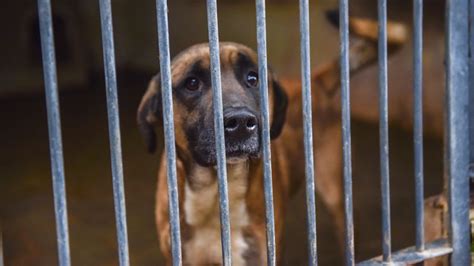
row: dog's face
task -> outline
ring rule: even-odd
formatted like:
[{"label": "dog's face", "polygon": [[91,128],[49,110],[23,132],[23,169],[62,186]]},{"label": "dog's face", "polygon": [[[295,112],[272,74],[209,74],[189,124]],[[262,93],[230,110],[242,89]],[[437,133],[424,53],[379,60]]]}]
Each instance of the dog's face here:
[{"label": "dog's face", "polygon": [[[193,160],[203,166],[212,166],[216,164],[216,153],[214,127],[214,114],[212,104],[212,86],[211,81],[209,47],[206,43],[189,47],[174,58],[171,65],[173,102],[176,143],[178,150],[178,156]],[[261,122],[259,82],[257,59],[256,53],[246,46],[234,43],[220,43],[220,52],[222,93],[226,155],[227,163],[235,162],[259,157],[261,147],[260,143],[262,126]],[[162,116],[160,75],[156,75],[151,81],[148,89],[143,98],[138,111],[138,123],[147,143],[150,152],[154,152],[156,143],[152,124],[161,125]],[[286,95],[270,71],[268,76],[271,128],[271,135],[272,139],[279,135],[284,123],[287,104]]]}]

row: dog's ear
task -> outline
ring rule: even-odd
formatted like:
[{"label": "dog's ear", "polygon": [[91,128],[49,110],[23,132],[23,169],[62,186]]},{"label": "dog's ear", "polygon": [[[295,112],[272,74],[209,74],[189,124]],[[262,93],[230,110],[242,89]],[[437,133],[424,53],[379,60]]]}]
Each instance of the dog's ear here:
[{"label": "dog's ear", "polygon": [[153,77],[149,83],[148,88],[140,103],[137,114],[137,121],[139,129],[145,141],[147,148],[150,153],[154,153],[156,149],[156,135],[154,127],[156,126],[161,127],[162,125],[162,114],[160,82],[160,77],[158,73],[157,75]]},{"label": "dog's ear", "polygon": [[271,139],[277,138],[280,134],[283,128],[286,119],[286,115],[288,103],[288,97],[285,91],[278,81],[274,78],[272,79],[273,97],[273,120],[270,129],[270,135]]}]

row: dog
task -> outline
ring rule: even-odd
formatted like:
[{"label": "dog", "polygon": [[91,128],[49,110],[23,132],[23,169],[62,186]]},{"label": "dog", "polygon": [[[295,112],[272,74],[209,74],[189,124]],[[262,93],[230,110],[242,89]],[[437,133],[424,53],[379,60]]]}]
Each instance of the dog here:
[{"label": "dog", "polygon": [[[217,182],[211,86],[209,48],[207,44],[199,44],[186,49],[175,57],[171,64],[175,132],[177,156],[177,169],[183,261],[184,265],[220,265],[222,261],[220,236],[219,199]],[[265,210],[263,188],[263,168],[261,156],[261,116],[259,103],[257,54],[248,47],[237,43],[225,42],[220,44],[222,90],[231,233],[232,259],[234,265],[266,265]],[[303,137],[301,95],[301,86],[298,81],[287,79],[279,80],[273,71],[269,70],[268,80],[273,182],[277,260],[280,259],[283,223],[289,198],[297,191],[304,179]],[[312,80],[316,96],[313,102],[315,142],[316,186],[320,195],[334,217],[341,240],[343,229],[343,214],[341,176],[341,125],[338,99],[339,61],[335,61],[316,70]],[[156,145],[155,127],[162,128],[162,115],[160,78],[159,74],[152,78],[140,104],[137,115],[138,124],[150,152],[155,151]],[[166,157],[162,154],[156,197],[156,220],[161,251],[170,265],[171,261],[166,170]],[[375,60],[372,51],[374,41],[363,32],[355,31],[358,42],[351,46],[351,73],[355,73]],[[368,21],[366,25],[373,26],[373,22]],[[328,17],[334,20],[334,14]]]},{"label": "dog", "polygon": [[[222,263],[220,238],[219,199],[217,181],[212,102],[209,49],[208,44],[199,44],[191,47],[177,55],[171,63],[171,67],[174,107],[174,119],[177,155],[177,171],[180,201],[180,216],[182,232],[183,263],[190,265],[214,265]],[[259,104],[259,87],[257,57],[256,53],[244,45],[228,42],[220,43],[220,49],[225,138],[232,247],[232,260],[235,265],[262,265],[266,263],[265,213],[264,209],[261,149],[261,116]],[[292,182],[287,164],[290,160],[286,155],[285,146],[278,137],[281,133],[284,125],[287,107],[287,96],[273,72],[269,70],[268,77],[269,91],[270,135],[273,142],[272,151],[273,189],[276,196],[274,200],[276,240],[278,248],[281,238],[282,226],[286,203],[292,189]],[[156,144],[153,125],[161,122],[161,111],[160,77],[158,75],[153,78],[139,107],[138,116],[139,126],[146,139],[150,151],[154,150]],[[158,185],[156,203],[156,217],[161,249],[165,255],[170,254],[170,244],[165,159],[163,154],[158,178]]]}]

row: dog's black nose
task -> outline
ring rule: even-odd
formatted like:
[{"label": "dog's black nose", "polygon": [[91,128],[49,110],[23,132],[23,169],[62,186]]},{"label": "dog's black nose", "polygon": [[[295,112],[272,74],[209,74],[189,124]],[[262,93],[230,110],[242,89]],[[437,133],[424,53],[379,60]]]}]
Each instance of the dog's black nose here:
[{"label": "dog's black nose", "polygon": [[233,109],[225,112],[224,119],[224,127],[226,135],[231,137],[238,138],[246,138],[256,132],[258,127],[257,117],[249,111],[245,109]]}]

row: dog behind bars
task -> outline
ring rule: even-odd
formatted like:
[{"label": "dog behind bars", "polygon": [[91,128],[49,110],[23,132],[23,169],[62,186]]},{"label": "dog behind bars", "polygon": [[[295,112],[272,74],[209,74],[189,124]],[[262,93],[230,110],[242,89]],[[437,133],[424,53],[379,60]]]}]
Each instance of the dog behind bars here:
[{"label": "dog behind bars", "polygon": [[[207,44],[199,44],[186,49],[174,58],[171,65],[174,118],[177,158],[177,169],[183,261],[184,265],[220,265],[222,261],[219,212],[219,197],[217,180],[212,101],[209,48]],[[261,157],[261,135],[262,125],[259,101],[259,79],[256,53],[244,45],[228,42],[220,43],[222,91],[231,233],[232,259],[234,265],[266,265],[265,211],[263,187],[263,165]],[[270,122],[276,243],[277,254],[280,254],[284,219],[288,200],[304,180],[303,133],[302,128],[301,87],[298,82],[285,80],[282,84],[273,72],[269,71],[268,82]],[[313,104],[313,122],[316,139],[315,144],[316,182],[319,193],[334,217],[337,229],[342,240],[343,220],[341,176],[341,160],[340,117],[338,99],[339,66],[338,59],[313,73],[313,84],[316,88],[316,100]],[[151,79],[138,111],[138,123],[150,152],[156,151],[155,126],[161,131],[162,117],[160,74]],[[351,45],[351,69],[353,73],[376,60],[376,45],[370,29],[376,30],[372,21],[352,19],[351,29],[356,33],[354,45]],[[166,175],[166,156],[162,154],[156,197],[156,220],[161,250],[171,264],[170,227],[168,216],[168,191]],[[389,27],[389,41],[394,39]],[[334,20],[334,15],[328,16]]]},{"label": "dog behind bars", "polygon": [[[177,156],[177,168],[179,189],[184,264],[205,265],[221,263],[220,225],[219,218],[219,201],[216,171],[216,157],[213,120],[209,49],[208,44],[200,44],[191,47],[176,56],[171,65],[174,108],[174,116]],[[257,71],[256,54],[250,49],[237,43],[220,43],[220,49],[225,138],[232,245],[232,259],[236,265],[261,265],[265,260],[265,222],[261,174],[262,170],[260,137],[262,128],[259,101],[259,83]],[[151,82],[139,108],[138,118],[140,127],[147,141],[149,150],[153,151],[155,147],[154,133],[152,124],[161,120],[161,100],[159,76],[157,75]],[[284,145],[273,146],[274,194],[279,195],[275,200],[276,231],[281,232],[284,213],[284,205],[288,198],[291,187],[290,177],[285,166],[289,158],[285,157]],[[270,136],[277,143],[285,121],[288,98],[271,71],[268,75],[271,125]],[[163,155],[159,175],[156,214],[161,248],[164,254],[169,254],[170,246],[165,160]],[[277,244],[280,240],[281,234],[277,232]]]}]

